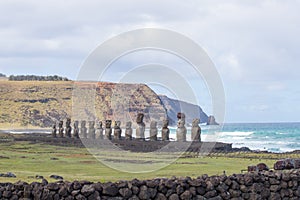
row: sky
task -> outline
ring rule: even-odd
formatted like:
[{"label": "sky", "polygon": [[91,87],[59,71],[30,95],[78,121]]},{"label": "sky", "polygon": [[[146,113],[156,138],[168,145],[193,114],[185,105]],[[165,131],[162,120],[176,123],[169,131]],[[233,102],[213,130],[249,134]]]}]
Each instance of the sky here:
[{"label": "sky", "polygon": [[[222,79],[226,98],[226,122],[291,122],[300,121],[299,113],[300,89],[300,57],[299,53],[300,41],[300,1],[292,0],[191,0],[184,1],[176,0],[155,1],[127,0],[118,1],[114,0],[107,1],[91,0],[84,1],[74,0],[57,1],[53,0],[33,1],[10,0],[0,2],[0,72],[9,75],[14,74],[61,75],[75,80],[84,61],[95,48],[110,38],[124,32],[141,28],[157,28],[171,30],[187,36],[201,46],[206,52],[214,64]],[[165,59],[169,57],[146,53],[142,55],[130,56],[120,61],[116,69],[134,63],[142,64],[141,57],[153,58],[155,62],[162,61],[173,66],[176,59]],[[211,112],[211,104],[206,91],[198,91],[197,96],[204,111]]]}]

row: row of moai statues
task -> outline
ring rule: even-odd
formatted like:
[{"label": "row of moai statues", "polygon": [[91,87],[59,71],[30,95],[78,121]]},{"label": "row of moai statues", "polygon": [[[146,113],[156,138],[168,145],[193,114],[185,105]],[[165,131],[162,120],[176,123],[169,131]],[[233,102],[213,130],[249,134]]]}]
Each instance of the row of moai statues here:
[{"label": "row of moai statues", "polygon": [[[80,138],[99,139],[109,139],[107,140],[115,139],[120,140],[122,135],[121,122],[116,120],[114,126],[114,132],[112,126],[112,120],[105,120],[105,128],[101,127],[103,126],[101,121],[97,123],[95,129],[95,121],[88,121],[88,129],[86,126],[86,121],[81,121],[79,129],[79,121],[74,121],[73,130],[73,137],[72,134],[71,119],[67,118],[64,129],[63,125],[63,121],[60,121],[58,125],[58,136],[56,125],[53,125],[52,133],[52,137]],[[178,120],[176,133],[177,141],[186,141],[187,130],[185,126],[185,117],[184,113],[178,113],[177,116]],[[136,121],[137,125],[136,132],[136,139],[141,140],[145,140],[145,123],[143,122],[144,114],[142,113],[138,113]],[[201,129],[199,125],[200,121],[199,119],[194,119],[192,125],[191,135],[192,141],[201,141]],[[169,141],[169,137],[170,131],[168,127],[170,121],[166,119],[163,122],[161,132],[161,141]],[[158,130],[156,121],[151,121],[150,126],[150,141],[158,141]],[[132,122],[126,122],[125,137],[126,140],[132,140],[133,129],[132,128]]]}]

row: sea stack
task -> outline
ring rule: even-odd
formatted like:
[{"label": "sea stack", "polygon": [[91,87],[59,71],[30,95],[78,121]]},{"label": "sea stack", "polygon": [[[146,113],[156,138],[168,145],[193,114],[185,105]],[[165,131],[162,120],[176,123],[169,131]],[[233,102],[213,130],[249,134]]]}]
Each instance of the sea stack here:
[{"label": "sea stack", "polygon": [[214,115],[213,117],[212,115],[208,117],[207,125],[219,125],[216,121]]}]

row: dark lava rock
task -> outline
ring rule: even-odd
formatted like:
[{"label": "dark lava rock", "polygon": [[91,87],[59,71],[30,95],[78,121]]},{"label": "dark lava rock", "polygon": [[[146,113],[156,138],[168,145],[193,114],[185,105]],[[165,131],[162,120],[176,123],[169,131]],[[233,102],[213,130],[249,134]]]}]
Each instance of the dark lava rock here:
[{"label": "dark lava rock", "polygon": [[39,175],[36,175],[35,178],[38,179],[44,179],[44,177]]},{"label": "dark lava rock", "polygon": [[81,183],[77,181],[75,181],[74,180],[73,185],[74,190],[80,190],[82,187]]},{"label": "dark lava rock", "polygon": [[216,196],[217,196],[217,191],[215,190],[210,190],[212,191],[209,191],[203,196],[207,198],[212,198]]},{"label": "dark lava rock", "polygon": [[12,196],[12,192],[10,191],[4,191],[2,195],[2,196],[6,198],[10,198]]},{"label": "dark lava rock", "polygon": [[150,194],[149,194],[147,186],[144,185],[140,187],[140,191],[138,196],[140,199],[147,200],[145,199],[150,199]]},{"label": "dark lava rock", "polygon": [[184,192],[184,188],[180,185],[179,184],[176,188],[176,193],[179,195],[183,193]]},{"label": "dark lava rock", "polygon": [[80,192],[80,190],[73,190],[71,193],[72,196],[75,196],[79,194]]},{"label": "dark lava rock", "polygon": [[159,184],[160,183],[156,180],[148,180],[147,182],[146,180],[146,185],[151,188],[154,188],[158,186]]},{"label": "dark lava rock", "polygon": [[180,196],[181,199],[184,200],[188,200],[192,198],[192,193],[191,195],[190,191],[186,190],[188,191],[183,192]]},{"label": "dark lava rock", "polygon": [[60,188],[58,192],[59,195],[63,197],[66,197],[68,194],[67,188],[64,186]]},{"label": "dark lava rock", "polygon": [[52,191],[55,191],[59,189],[59,185],[56,183],[50,183],[46,186],[47,188],[48,189]]},{"label": "dark lava rock", "polygon": [[123,196],[121,197],[128,198],[132,196],[132,192],[131,189],[127,188],[121,188],[120,190],[119,188],[119,193]]},{"label": "dark lava rock", "polygon": [[135,194],[134,196],[128,199],[129,200],[140,200]]},{"label": "dark lava rock", "polygon": [[44,186],[48,185],[48,181],[46,179],[42,179],[42,182],[41,182],[43,186]]},{"label": "dark lava rock", "polygon": [[159,192],[156,196],[155,200],[167,200],[166,196],[164,194],[160,193]]},{"label": "dark lava rock", "polygon": [[175,182],[171,180],[168,180],[165,182],[165,186],[168,188],[175,188],[176,187],[176,183]]},{"label": "dark lava rock", "polygon": [[116,196],[119,192],[118,187],[116,185],[112,184],[105,184],[103,187],[103,191],[101,192],[105,195],[112,196]]},{"label": "dark lava rock", "polygon": [[197,187],[196,190],[198,194],[203,195],[206,193],[206,189],[204,187],[200,186],[201,187]]},{"label": "dark lava rock", "polygon": [[179,200],[179,196],[176,194],[172,194],[169,198],[169,200]]},{"label": "dark lava rock", "polygon": [[100,195],[98,191],[95,191],[94,193],[89,196],[88,195],[88,200],[101,200],[101,199]]},{"label": "dark lava rock", "polygon": [[268,171],[269,169],[269,167],[264,163],[261,163],[257,164],[257,167],[258,171]]},{"label": "dark lava rock", "polygon": [[50,178],[52,178],[56,180],[63,180],[63,177],[58,175],[50,175]]},{"label": "dark lava rock", "polygon": [[92,194],[93,192],[94,194],[95,188],[91,185],[84,185],[81,190],[81,193],[85,196],[87,197],[88,196]]},{"label": "dark lava rock", "polygon": [[96,183],[92,184],[96,191],[100,192],[101,193],[103,189],[102,184],[98,182],[99,183]]},{"label": "dark lava rock", "polygon": [[87,198],[81,194],[79,194],[74,198],[77,200],[87,200]]},{"label": "dark lava rock", "polygon": [[194,179],[190,181],[189,180],[189,184],[192,186],[197,187],[201,186],[204,181],[201,179]]},{"label": "dark lava rock", "polygon": [[133,186],[132,189],[133,194],[137,195],[139,192],[139,188],[137,186]]}]

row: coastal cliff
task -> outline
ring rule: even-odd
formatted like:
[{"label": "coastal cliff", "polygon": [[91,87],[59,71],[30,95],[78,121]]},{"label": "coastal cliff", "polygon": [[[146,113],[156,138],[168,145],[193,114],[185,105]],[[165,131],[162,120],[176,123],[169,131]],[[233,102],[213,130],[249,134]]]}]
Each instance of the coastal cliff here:
[{"label": "coastal cliff", "polygon": [[[145,117],[144,121],[148,124],[152,118],[160,122],[167,117],[173,121],[176,122],[175,112],[179,112],[180,110],[176,102],[172,104],[159,96],[150,88],[144,84],[127,84],[100,82],[47,81],[1,81],[0,88],[0,127],[8,128],[29,127],[49,127],[55,122],[59,120],[65,120],[68,116],[74,119],[97,120],[102,120],[109,119],[122,121],[122,126],[127,121],[135,121],[137,112],[141,112],[145,113]],[[201,118],[202,122],[207,120],[207,115],[199,108],[202,114]],[[91,105],[88,101],[90,95],[93,95],[94,101]],[[80,93],[77,94],[74,88],[79,89]],[[87,109],[90,105],[94,109]]]},{"label": "coastal cliff", "polygon": [[208,121],[208,117],[206,113],[204,112],[200,106],[189,103],[182,101],[170,98],[164,95],[159,95],[159,97],[167,110],[167,114],[171,122],[171,124],[176,124],[177,118],[177,113],[180,112],[184,112],[186,115],[186,122],[189,124],[191,124],[194,118],[200,118],[200,122],[203,123],[207,123]]}]

